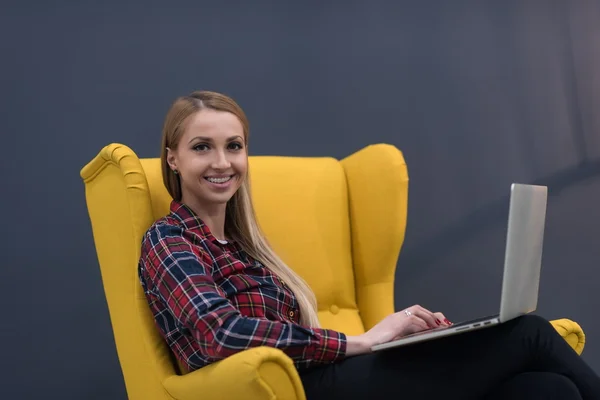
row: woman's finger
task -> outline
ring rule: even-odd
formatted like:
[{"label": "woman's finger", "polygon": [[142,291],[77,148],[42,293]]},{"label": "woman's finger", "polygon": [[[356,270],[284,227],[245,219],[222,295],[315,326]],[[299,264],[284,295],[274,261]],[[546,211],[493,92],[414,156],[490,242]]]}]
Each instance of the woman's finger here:
[{"label": "woman's finger", "polygon": [[427,323],[429,327],[434,328],[435,328],[441,325],[441,320],[439,323],[436,319],[436,318],[432,312],[418,305],[416,305],[410,308],[414,311],[410,311],[416,315],[423,319]]},{"label": "woman's finger", "polygon": [[407,318],[408,323],[404,330],[405,331],[407,327],[411,332],[412,333],[430,329],[426,321],[414,314]]},{"label": "woman's finger", "polygon": [[452,322],[447,319],[444,314],[440,312],[436,312],[435,314],[434,312],[435,317],[445,325],[452,325]]}]

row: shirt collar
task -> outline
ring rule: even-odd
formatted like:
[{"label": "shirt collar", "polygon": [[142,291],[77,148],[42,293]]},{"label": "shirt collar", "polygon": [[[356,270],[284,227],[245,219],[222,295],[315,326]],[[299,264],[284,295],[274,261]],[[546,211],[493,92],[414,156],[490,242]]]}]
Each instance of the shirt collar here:
[{"label": "shirt collar", "polygon": [[186,229],[196,233],[205,238],[215,243],[220,244],[216,237],[212,234],[209,228],[193,210],[185,204],[175,200],[171,201],[170,208],[171,215],[181,222],[181,223]]}]

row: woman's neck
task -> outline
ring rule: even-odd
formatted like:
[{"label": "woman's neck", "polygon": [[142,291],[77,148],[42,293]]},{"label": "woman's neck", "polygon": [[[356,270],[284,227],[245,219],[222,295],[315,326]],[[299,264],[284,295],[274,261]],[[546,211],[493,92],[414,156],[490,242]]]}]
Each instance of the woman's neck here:
[{"label": "woman's neck", "polygon": [[220,214],[208,215],[204,215],[198,214],[202,220],[208,227],[215,238],[221,240],[226,240],[224,231],[225,223],[225,212]]},{"label": "woman's neck", "polygon": [[194,212],[208,227],[213,236],[217,239],[222,240],[226,240],[224,229],[225,229],[226,204],[213,204],[209,206],[205,205],[201,205],[196,202],[186,202],[184,199],[183,202],[189,206]]}]

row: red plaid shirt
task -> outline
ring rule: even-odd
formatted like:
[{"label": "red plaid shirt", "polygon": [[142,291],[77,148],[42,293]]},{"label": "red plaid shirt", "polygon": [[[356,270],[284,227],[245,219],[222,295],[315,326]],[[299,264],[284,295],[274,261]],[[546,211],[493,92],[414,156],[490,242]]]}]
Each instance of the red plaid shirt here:
[{"label": "red plaid shirt", "polygon": [[156,323],[162,335],[178,359],[192,371],[246,349],[259,346],[268,346],[281,349],[291,358],[299,369],[319,363],[333,362],[344,356],[346,351],[346,337],[343,333],[325,329],[310,328],[300,325],[298,304],[294,295],[276,275],[245,253],[234,243],[221,244],[211,233],[208,227],[186,205],[173,201],[168,215],[154,223],[143,238],[139,270],[139,277]]}]

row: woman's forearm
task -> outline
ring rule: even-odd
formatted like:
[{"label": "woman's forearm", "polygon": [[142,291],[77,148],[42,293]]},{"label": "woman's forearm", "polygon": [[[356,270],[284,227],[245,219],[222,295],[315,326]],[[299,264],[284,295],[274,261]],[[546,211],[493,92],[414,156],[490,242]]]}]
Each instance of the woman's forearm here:
[{"label": "woman's forearm", "polygon": [[352,356],[371,352],[371,347],[366,336],[364,335],[360,335],[356,336],[348,336],[347,339],[346,356]]}]

